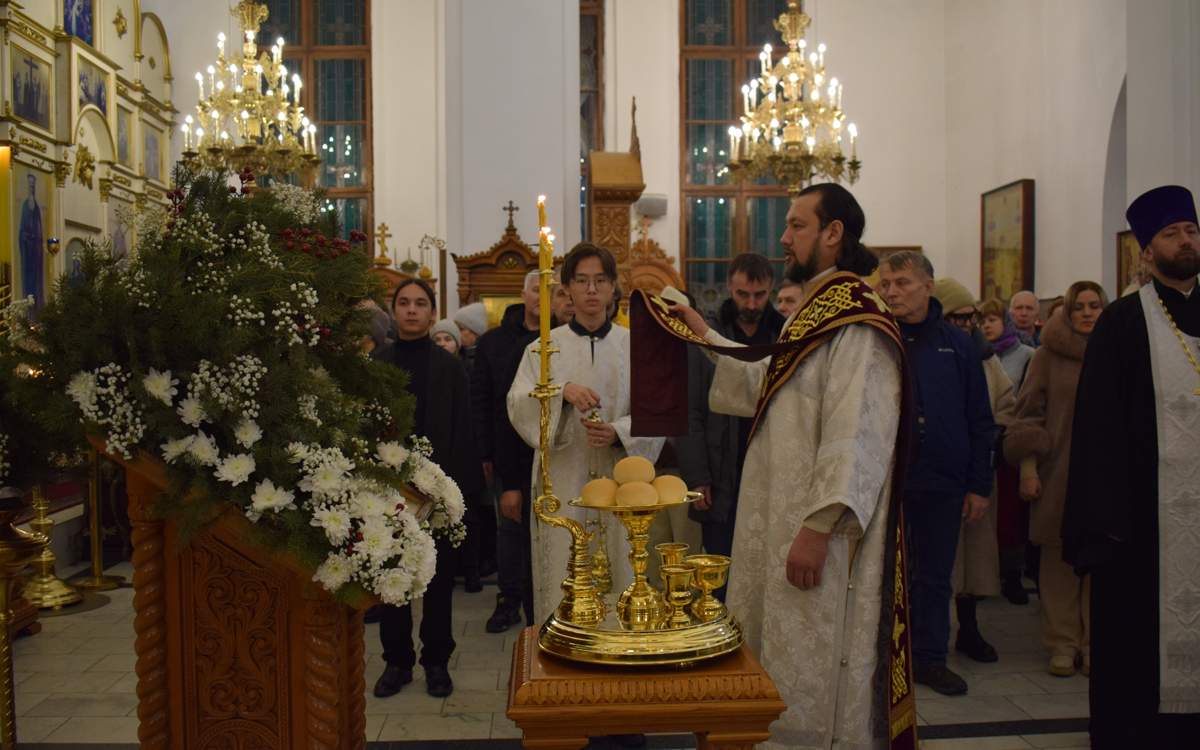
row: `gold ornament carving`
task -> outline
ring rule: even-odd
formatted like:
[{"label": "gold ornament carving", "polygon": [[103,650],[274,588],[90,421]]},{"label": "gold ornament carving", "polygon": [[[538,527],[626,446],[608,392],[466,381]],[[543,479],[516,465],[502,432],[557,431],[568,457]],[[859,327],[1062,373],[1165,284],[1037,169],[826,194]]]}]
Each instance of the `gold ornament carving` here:
[{"label": "gold ornament carving", "polygon": [[157,65],[155,58],[152,56],[147,57],[148,65],[151,70],[155,70]]},{"label": "gold ornament carving", "polygon": [[67,179],[70,174],[71,166],[69,162],[65,161],[56,161],[54,164],[54,171],[56,183],[58,187],[65,187]]},{"label": "gold ornament carving", "polygon": [[80,145],[77,150],[76,154],[74,170],[74,177],[77,182],[85,186],[90,190],[93,189],[93,178],[95,170],[95,159],[88,148],[84,145]]},{"label": "gold ornament carving", "polygon": [[112,22],[119,38],[123,38],[128,30],[128,23],[122,9],[118,7],[116,14]]},{"label": "gold ornament carving", "polygon": [[43,154],[47,152],[47,144],[41,141],[22,135],[19,139],[19,143]]},{"label": "gold ornament carving", "polygon": [[49,41],[45,35],[37,31],[31,26],[23,21],[15,18],[10,18],[8,22],[10,26],[14,28],[19,32],[30,39],[43,45],[48,45]]},{"label": "gold ornament carving", "polygon": [[133,182],[128,178],[122,175],[114,174],[111,179],[114,183],[122,186],[127,188],[131,188]]},{"label": "gold ornament carving", "polygon": [[108,178],[99,178],[99,195],[102,202],[106,202],[110,197],[112,186],[112,179]]},{"label": "gold ornament carving", "polygon": [[598,206],[595,216],[594,237],[594,243],[611,251],[619,265],[627,262],[630,231],[630,223],[629,208],[626,204],[616,206]]}]

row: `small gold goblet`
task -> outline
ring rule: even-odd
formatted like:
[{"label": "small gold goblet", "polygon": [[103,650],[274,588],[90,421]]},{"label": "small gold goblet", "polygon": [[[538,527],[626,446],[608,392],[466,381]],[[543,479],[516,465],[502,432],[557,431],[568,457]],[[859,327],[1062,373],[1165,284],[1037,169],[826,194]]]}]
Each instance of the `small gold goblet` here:
[{"label": "small gold goblet", "polygon": [[655,545],[655,550],[660,554],[661,566],[676,565],[681,564],[689,548],[689,544],[678,542],[666,542]]},{"label": "small gold goblet", "polygon": [[702,591],[702,597],[691,606],[692,614],[703,623],[718,619],[725,611],[724,605],[712,595],[713,591],[725,585],[731,560],[728,556],[711,554],[698,554],[685,557],[684,563],[695,567],[695,585]]},{"label": "small gold goblet", "polygon": [[692,624],[692,620],[686,609],[693,599],[692,586],[695,578],[696,570],[693,565],[683,564],[665,564],[659,568],[663,586],[664,598],[670,610],[662,622],[665,628],[677,628],[686,627]]}]

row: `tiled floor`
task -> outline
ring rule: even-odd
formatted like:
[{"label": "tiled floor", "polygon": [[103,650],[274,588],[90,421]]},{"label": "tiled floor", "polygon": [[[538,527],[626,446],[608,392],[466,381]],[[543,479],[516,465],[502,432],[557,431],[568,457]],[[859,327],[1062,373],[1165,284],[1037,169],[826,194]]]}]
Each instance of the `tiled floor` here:
[{"label": "tiled floor", "polygon": [[[136,680],[133,671],[132,588],[105,593],[112,601],[99,609],[42,619],[43,633],[14,643],[17,723],[21,743],[136,743]],[[1087,717],[1087,681],[1084,677],[1056,678],[1045,673],[1046,655],[1038,640],[1038,608],[1036,597],[1029,606],[1015,607],[1000,599],[981,603],[979,615],[984,634],[1002,654],[998,664],[979,664],[951,655],[950,664],[968,680],[970,695],[945,699],[919,686],[917,693],[920,724],[938,726],[958,737],[923,741],[925,750],[992,750],[1087,747],[1086,734],[1037,734],[978,737],[956,725]],[[457,690],[447,700],[428,697],[418,668],[414,683],[392,698],[381,700],[370,695],[370,689],[383,667],[376,625],[367,625],[367,734],[372,741],[517,739],[520,734],[504,715],[511,649],[517,630],[501,635],[487,634],[483,627],[494,603],[494,586],[477,595],[455,590],[456,651],[450,666]],[[128,564],[113,569],[128,576]]]}]

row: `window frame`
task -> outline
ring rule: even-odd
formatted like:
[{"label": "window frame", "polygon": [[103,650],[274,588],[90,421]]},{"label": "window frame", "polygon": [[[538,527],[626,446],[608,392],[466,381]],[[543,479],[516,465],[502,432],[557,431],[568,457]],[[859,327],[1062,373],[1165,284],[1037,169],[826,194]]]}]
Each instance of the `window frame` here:
[{"label": "window frame", "polygon": [[[760,185],[748,180],[709,185],[690,183],[688,128],[693,125],[715,125],[727,127],[738,122],[737,118],[742,109],[741,85],[748,80],[748,65],[757,64],[762,45],[749,46],[747,39],[749,23],[749,0],[731,0],[731,45],[690,45],[687,40],[688,0],[679,2],[679,33],[680,55],[679,92],[680,111],[679,126],[680,230],[679,256],[682,275],[686,284],[692,263],[715,265],[730,263],[736,255],[750,250],[749,202],[753,199],[787,197],[786,187],[775,185]],[[720,60],[732,62],[734,73],[730,88],[731,109],[735,120],[701,120],[688,118],[688,66],[692,60]],[[689,232],[692,201],[705,198],[725,198],[731,205],[732,238],[728,256],[691,259]],[[772,261],[780,260],[768,254]]]},{"label": "window frame", "polygon": [[[301,102],[305,112],[316,125],[362,125],[364,129],[361,164],[364,172],[362,185],[347,187],[321,187],[319,175],[314,177],[314,187],[323,191],[327,200],[365,199],[364,224],[362,230],[374,247],[374,175],[371,19],[371,0],[362,0],[364,24],[362,45],[317,45],[318,0],[299,0],[299,13],[298,24],[300,40],[285,40],[285,60],[290,61],[289,72],[298,72],[304,84],[301,94]],[[361,60],[363,64],[364,107],[362,120],[320,120],[316,118],[318,82],[315,75],[316,63],[320,60]],[[300,70],[291,69],[298,62]]]}]

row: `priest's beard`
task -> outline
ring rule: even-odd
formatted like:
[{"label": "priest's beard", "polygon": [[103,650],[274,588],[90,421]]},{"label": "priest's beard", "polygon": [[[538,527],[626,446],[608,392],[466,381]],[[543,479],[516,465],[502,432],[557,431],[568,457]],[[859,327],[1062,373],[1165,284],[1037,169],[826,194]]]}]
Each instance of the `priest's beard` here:
[{"label": "priest's beard", "polygon": [[1156,252],[1153,253],[1154,266],[1163,276],[1176,281],[1186,281],[1196,277],[1200,272],[1200,255],[1195,248],[1189,245],[1185,245],[1179,249],[1174,258],[1170,259],[1164,258]]},{"label": "priest's beard", "polygon": [[795,260],[795,255],[791,254],[786,270],[786,275],[788,280],[796,284],[804,284],[813,278],[817,273],[817,263],[818,245],[815,239],[810,248],[810,252],[807,261],[802,264]]}]

